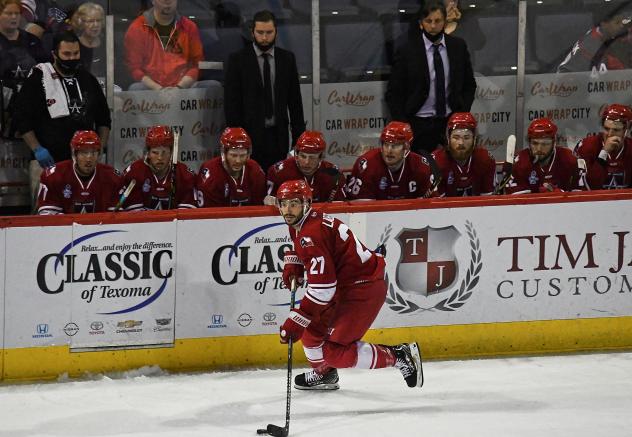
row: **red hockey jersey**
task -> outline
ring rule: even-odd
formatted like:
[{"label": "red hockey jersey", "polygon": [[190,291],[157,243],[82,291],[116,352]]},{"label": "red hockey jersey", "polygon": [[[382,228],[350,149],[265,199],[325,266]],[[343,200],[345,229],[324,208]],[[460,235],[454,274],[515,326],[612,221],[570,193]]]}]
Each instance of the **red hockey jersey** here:
[{"label": "red hockey jersey", "polygon": [[290,225],[289,229],[294,245],[294,249],[305,267],[307,278],[308,288],[305,297],[320,305],[325,305],[333,299],[336,291],[351,287],[356,284],[384,279],[385,262],[383,257],[366,248],[355,236],[346,224],[331,216],[317,212],[312,209],[304,217],[298,231]]},{"label": "red hockey jersey", "polygon": [[172,190],[172,180],[171,167],[165,177],[158,179],[144,159],[140,159],[127,166],[122,177],[126,188],[133,179],[137,182],[124,204],[124,208],[129,211],[171,209],[180,208],[197,208],[195,181],[195,176],[187,166],[181,163],[176,164],[175,185],[176,189],[175,200],[171,200]]},{"label": "red hockey jersey", "polygon": [[203,163],[198,174],[196,183],[198,191],[198,206],[203,207],[237,206],[256,205],[263,205],[263,201],[266,191],[266,176],[257,162],[251,159],[247,160],[243,170],[241,178],[237,180],[228,174],[222,163],[221,157],[215,157]]},{"label": "red hockey jersey", "polygon": [[520,151],[515,160],[512,171],[512,176],[506,187],[506,191],[511,194],[531,193],[535,193],[547,191],[544,184],[550,184],[554,190],[568,191],[579,190],[579,182],[580,176],[577,161],[577,159],[569,148],[555,146],[553,154],[550,163],[544,167],[539,164],[533,164],[528,148]]},{"label": "red hockey jersey", "polygon": [[327,161],[322,161],[316,172],[310,177],[305,177],[301,172],[296,162],[295,157],[291,157],[278,162],[269,168],[267,174],[267,180],[268,194],[274,197],[279,186],[284,182],[289,180],[304,179],[313,190],[313,202],[341,201],[346,199],[345,188],[345,177],[339,170],[337,166]]},{"label": "red hockey jersey", "polygon": [[578,157],[585,160],[587,169],[587,184],[589,189],[606,189],[629,188],[632,186],[632,138],[626,138],[623,146],[617,154],[613,155],[605,153],[607,159],[600,159],[599,155],[602,150],[603,144],[603,137],[600,135],[594,135],[583,139],[576,147],[575,152]]},{"label": "red hockey jersey", "polygon": [[66,160],[44,170],[41,176],[37,208],[38,214],[44,215],[78,213],[88,213],[108,211],[114,209],[118,201],[122,184],[122,179],[116,170],[109,165],[98,163],[93,176],[86,180],[81,178],[76,174],[73,160]]},{"label": "red hockey jersey", "polygon": [[469,160],[465,165],[461,165],[451,157],[451,155],[443,148],[436,149],[432,154],[441,172],[442,178],[437,190],[439,196],[453,197],[470,196],[489,195],[493,193],[496,181],[496,173],[495,160],[486,149],[475,147]]},{"label": "red hockey jersey", "polygon": [[347,195],[350,199],[372,199],[379,200],[390,199],[419,198],[424,196],[430,187],[432,173],[430,167],[425,158],[411,151],[405,159],[401,169],[393,173],[386,165],[381,155],[381,149],[377,148],[368,151],[357,159],[352,170],[352,174],[346,187]]}]

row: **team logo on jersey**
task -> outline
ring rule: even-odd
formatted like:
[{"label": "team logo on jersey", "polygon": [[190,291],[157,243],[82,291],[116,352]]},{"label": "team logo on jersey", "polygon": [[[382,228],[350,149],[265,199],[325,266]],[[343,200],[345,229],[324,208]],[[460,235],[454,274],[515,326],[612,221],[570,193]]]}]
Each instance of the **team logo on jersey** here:
[{"label": "team logo on jersey", "polygon": [[279,172],[284,169],[283,168],[284,166],[283,161],[278,161],[274,166],[277,172]]},{"label": "team logo on jersey", "polygon": [[400,259],[397,266],[396,283],[401,290],[428,296],[441,292],[452,286],[456,279],[458,268],[456,257],[454,253],[454,246],[460,234],[453,226],[439,229],[428,227],[420,229],[403,228],[396,238],[401,248]]},{"label": "team logo on jersey", "polygon": [[539,179],[535,170],[532,170],[528,179],[530,185],[535,185],[537,184]]},{"label": "team logo on jersey", "polygon": [[300,242],[301,247],[304,248],[314,246],[314,244],[311,238],[306,236],[305,237],[301,237]]},{"label": "team logo on jersey", "polygon": [[201,175],[204,182],[205,181],[210,177],[210,171],[208,168],[204,167],[201,171]]},{"label": "team logo on jersey", "polygon": [[386,190],[386,189],[388,186],[388,182],[386,177],[382,177],[379,182],[379,189],[382,190]]},{"label": "team logo on jersey", "polygon": [[72,190],[70,184],[68,184],[64,187],[63,194],[64,198],[69,199],[67,198],[71,198],[72,194]]},{"label": "team logo on jersey", "polygon": [[[400,314],[415,314],[427,311],[454,311],[462,307],[472,296],[479,281],[482,268],[482,259],[479,239],[471,222],[466,221],[464,226],[469,243],[462,242],[462,230],[454,226],[439,228],[427,227],[419,229],[403,228],[396,237],[400,250],[400,256],[396,269],[396,284],[390,283],[388,273],[385,277],[388,287],[388,292],[385,302],[391,310]],[[379,244],[387,244],[393,228],[389,223],[380,237]],[[466,271],[459,273],[462,257],[455,254],[467,254],[472,255]],[[469,250],[462,251],[458,248],[464,243]]]},{"label": "team logo on jersey", "polygon": [[368,162],[366,158],[361,158],[360,162],[359,163],[359,167],[361,172],[364,172],[368,167]]},{"label": "team logo on jersey", "polygon": [[151,187],[150,179],[146,178],[143,184],[142,191],[146,193],[150,191]]}]

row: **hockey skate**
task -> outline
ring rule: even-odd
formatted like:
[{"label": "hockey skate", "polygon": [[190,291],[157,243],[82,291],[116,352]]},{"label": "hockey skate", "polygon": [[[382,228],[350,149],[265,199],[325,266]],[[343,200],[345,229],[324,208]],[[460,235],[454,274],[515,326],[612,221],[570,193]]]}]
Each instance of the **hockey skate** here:
[{"label": "hockey skate", "polygon": [[421,357],[418,345],[415,341],[412,343],[404,343],[392,347],[393,352],[395,353],[396,359],[395,367],[400,370],[406,382],[409,387],[421,387],[424,381]]},{"label": "hockey skate", "polygon": [[307,372],[297,375],[295,378],[294,388],[302,390],[336,390],[340,388],[338,383],[339,379],[337,369],[333,368],[324,374],[320,374],[313,369]]}]

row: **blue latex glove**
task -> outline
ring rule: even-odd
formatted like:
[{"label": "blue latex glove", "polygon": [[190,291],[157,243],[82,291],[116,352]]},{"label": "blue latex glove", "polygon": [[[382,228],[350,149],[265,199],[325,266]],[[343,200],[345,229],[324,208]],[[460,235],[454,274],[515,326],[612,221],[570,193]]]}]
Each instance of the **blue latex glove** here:
[{"label": "blue latex glove", "polygon": [[40,145],[38,145],[33,151],[36,159],[39,163],[42,168],[46,168],[54,165],[55,161],[47,149]]}]

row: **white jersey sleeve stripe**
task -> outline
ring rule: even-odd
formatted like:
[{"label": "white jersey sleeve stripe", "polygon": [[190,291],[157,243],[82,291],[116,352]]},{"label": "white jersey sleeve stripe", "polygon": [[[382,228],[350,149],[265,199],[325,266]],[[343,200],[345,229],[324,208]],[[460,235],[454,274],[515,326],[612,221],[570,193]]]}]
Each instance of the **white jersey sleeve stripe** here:
[{"label": "white jersey sleeve stripe", "polygon": [[309,286],[305,296],[316,303],[322,305],[327,304],[332,298],[336,291],[336,287],[334,287],[323,289],[318,289],[314,290],[311,286]]}]

